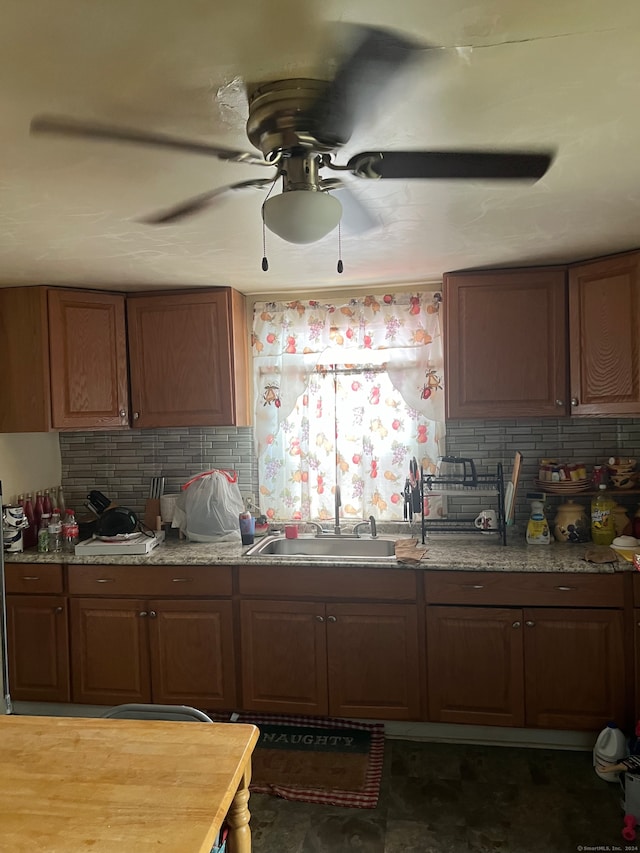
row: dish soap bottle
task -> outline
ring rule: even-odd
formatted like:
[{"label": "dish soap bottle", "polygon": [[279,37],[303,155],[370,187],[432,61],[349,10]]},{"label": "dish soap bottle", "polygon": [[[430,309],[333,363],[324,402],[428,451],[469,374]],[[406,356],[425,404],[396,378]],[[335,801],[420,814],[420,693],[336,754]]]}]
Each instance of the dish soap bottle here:
[{"label": "dish soap bottle", "polygon": [[549,544],[551,540],[550,532],[548,523],[544,513],[544,494],[533,494],[527,496],[531,501],[531,511],[526,532],[526,540],[528,544]]},{"label": "dish soap bottle", "polygon": [[591,506],[591,533],[594,544],[611,546],[616,534],[615,532],[613,510],[615,503],[606,493],[606,486],[601,484],[597,495],[592,499]]}]

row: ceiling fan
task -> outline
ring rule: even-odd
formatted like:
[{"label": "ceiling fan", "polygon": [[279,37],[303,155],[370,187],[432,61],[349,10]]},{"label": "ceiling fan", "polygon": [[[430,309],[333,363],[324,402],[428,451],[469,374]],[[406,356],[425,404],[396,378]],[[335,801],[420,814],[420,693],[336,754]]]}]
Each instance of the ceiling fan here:
[{"label": "ceiling fan", "polygon": [[[337,190],[350,207],[359,210],[361,223],[373,224],[373,220],[338,175],[322,176],[323,169],[333,173],[345,172],[360,179],[449,179],[536,180],[544,176],[554,157],[549,151],[500,151],[462,150],[454,151],[374,150],[357,153],[340,165],[334,158],[339,149],[348,142],[363,113],[380,99],[383,91],[407,66],[433,49],[390,30],[360,26],[351,28],[355,36],[331,81],[296,77],[260,84],[249,93],[248,139],[261,154],[178,138],[164,134],[46,115],[33,118],[30,132],[147,145],[214,156],[221,160],[268,167],[277,171],[271,177],[245,180],[208,191],[141,220],[150,224],[165,224],[179,221],[214,204],[222,193],[250,188],[270,189],[261,209],[265,226],[291,243],[312,243],[327,235],[342,219],[342,204],[332,193]],[[277,179],[282,178],[282,192],[271,195]]]}]

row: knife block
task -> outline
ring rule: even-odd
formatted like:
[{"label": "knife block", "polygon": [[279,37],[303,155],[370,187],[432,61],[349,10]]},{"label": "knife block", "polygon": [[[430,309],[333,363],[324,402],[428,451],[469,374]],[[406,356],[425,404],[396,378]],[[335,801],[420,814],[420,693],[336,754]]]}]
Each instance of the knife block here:
[{"label": "knife block", "polygon": [[162,529],[160,502],[160,498],[148,498],[145,503],[145,509],[143,521],[148,528],[152,530],[157,531]]}]

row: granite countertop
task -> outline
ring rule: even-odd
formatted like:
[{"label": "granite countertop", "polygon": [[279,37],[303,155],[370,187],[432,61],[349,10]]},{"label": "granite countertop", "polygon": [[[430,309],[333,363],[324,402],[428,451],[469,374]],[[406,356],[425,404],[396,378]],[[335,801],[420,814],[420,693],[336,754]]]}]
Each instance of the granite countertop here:
[{"label": "granite countertop", "polygon": [[[397,537],[417,539],[419,549],[426,548],[426,552],[418,563],[401,563],[392,558],[366,561],[344,558],[328,563],[346,567],[361,566],[387,568],[408,566],[425,570],[473,570],[478,571],[614,573],[634,570],[632,564],[619,557],[614,563],[594,563],[583,560],[585,552],[595,546],[591,544],[566,544],[553,542],[549,545],[527,545],[522,533],[510,532],[506,546],[501,545],[497,537],[471,534],[440,534],[429,537],[425,546],[421,545],[420,534],[415,532]],[[148,555],[78,556],[60,553],[38,553],[34,551],[19,553],[5,553],[5,562],[10,563],[64,563],[70,565],[103,565],[112,564],[135,565],[301,565],[327,565],[327,561],[315,561],[299,557],[245,557],[248,547],[237,543],[202,544],[170,538],[153,549]]]}]

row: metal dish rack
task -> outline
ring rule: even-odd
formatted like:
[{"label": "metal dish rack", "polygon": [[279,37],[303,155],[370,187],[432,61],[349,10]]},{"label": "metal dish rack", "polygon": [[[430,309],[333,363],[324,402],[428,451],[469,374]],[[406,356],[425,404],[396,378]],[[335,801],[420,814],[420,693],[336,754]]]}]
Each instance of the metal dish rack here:
[{"label": "metal dish rack", "polygon": [[[495,473],[473,473],[472,477],[466,476],[459,478],[428,474],[421,468],[420,486],[423,509],[425,497],[438,495],[445,496],[488,496],[496,499],[496,513],[498,522],[497,533],[503,545],[506,545],[505,491],[502,464],[498,462]],[[483,533],[474,524],[475,518],[427,518],[423,511],[421,528],[422,532],[422,543],[425,544],[427,531],[454,533]]]}]

